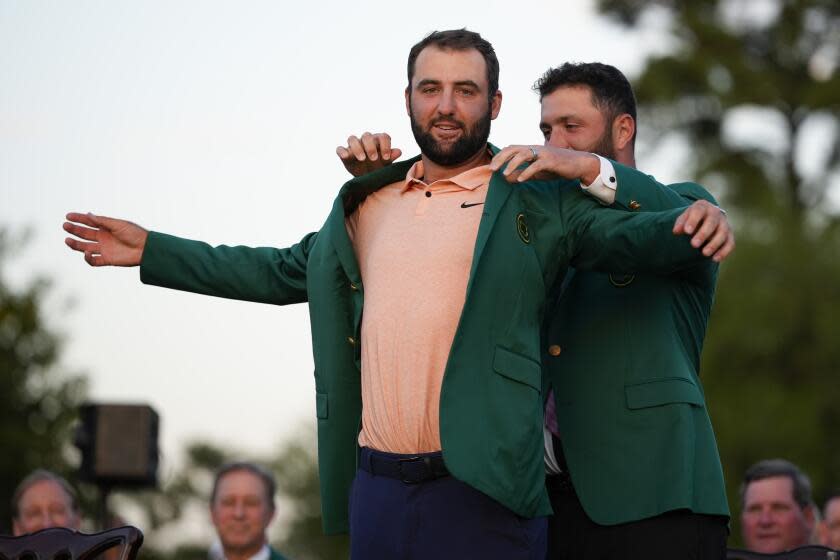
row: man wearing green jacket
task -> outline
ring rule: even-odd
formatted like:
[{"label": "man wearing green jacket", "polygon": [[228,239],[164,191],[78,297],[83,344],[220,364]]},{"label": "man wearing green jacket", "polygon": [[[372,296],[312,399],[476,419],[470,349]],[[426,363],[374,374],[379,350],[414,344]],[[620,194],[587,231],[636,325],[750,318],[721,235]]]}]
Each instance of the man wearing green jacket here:
[{"label": "man wearing green jacket", "polygon": [[[309,302],[315,371],[322,509],[326,532],[350,531],[353,558],[543,558],[545,551],[545,517],[551,511],[544,484],[543,391],[540,333],[547,291],[568,264],[629,273],[646,271],[675,272],[706,259],[682,233],[693,228],[698,244],[704,243],[706,223],[719,221],[719,212],[701,204],[660,213],[635,213],[602,208],[579,190],[579,182],[593,183],[602,163],[592,155],[565,151],[561,155],[565,180],[524,182],[515,187],[488,166],[495,149],[487,144],[490,123],[499,113],[498,63],[491,45],[474,32],[457,30],[433,33],[413,47],[409,55],[406,106],[422,155],[345,183],[322,228],[288,249],[212,246],[142,229],[128,221],[71,213],[64,229],[80,238],[66,241],[92,265],[141,265],[141,279],[147,283],[216,296],[276,304]],[[617,184],[654,181],[630,168],[615,165]],[[541,154],[530,149],[532,162]]]},{"label": "man wearing green jacket", "polygon": [[[713,301],[718,267],[710,260],[671,274],[625,274],[619,271],[570,270],[547,313],[543,363],[553,389],[547,409],[547,441],[548,489],[555,515],[549,520],[549,559],[662,559],[681,558],[724,559],[729,512],[719,456],[699,376],[700,354]],[[541,99],[541,126],[548,146],[592,151],[633,168],[636,108],[632,87],[622,73],[612,66],[591,63],[565,65],[549,70],[535,85]],[[647,185],[626,182],[611,190],[612,204],[636,212],[664,210],[700,200],[715,201],[707,191],[697,184]],[[610,182],[600,183],[604,197],[610,198]]]},{"label": "man wearing green jacket", "polygon": [[[625,274],[571,269],[552,292],[544,329],[543,364],[548,386],[546,445],[549,495],[555,514],[549,518],[549,559],[724,558],[729,514],[720,462],[699,379],[699,358],[715,290],[717,264],[707,261],[672,274]],[[548,71],[535,86],[541,97],[541,126],[546,142],[540,157],[524,174],[551,174],[560,162],[552,148],[588,151],[635,168],[634,154],[636,106],[632,88],[624,75],[614,67],[597,63],[566,64]],[[586,189],[601,202],[635,212],[674,208],[700,200],[716,202],[699,184],[625,183],[615,189],[612,164],[604,159],[605,172]],[[351,174],[381,167],[384,152],[395,160],[402,152],[392,147],[387,133],[361,135],[336,151]],[[735,242],[727,226],[710,233],[721,248],[712,258],[717,261],[731,250]],[[531,146],[511,146],[496,156],[499,162],[517,159],[512,167],[528,158]]]}]

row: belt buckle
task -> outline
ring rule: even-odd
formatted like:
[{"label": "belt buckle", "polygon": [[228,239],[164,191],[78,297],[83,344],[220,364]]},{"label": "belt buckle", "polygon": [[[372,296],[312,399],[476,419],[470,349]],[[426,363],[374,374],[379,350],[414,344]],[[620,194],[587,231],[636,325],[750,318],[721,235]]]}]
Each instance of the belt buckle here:
[{"label": "belt buckle", "polygon": [[398,470],[400,477],[401,482],[408,484],[416,484],[424,481],[428,477],[424,477],[419,480],[411,480],[407,479],[405,474],[403,471],[403,463],[414,463],[422,460],[425,458],[418,456],[414,456],[412,457],[402,458],[397,460]]}]

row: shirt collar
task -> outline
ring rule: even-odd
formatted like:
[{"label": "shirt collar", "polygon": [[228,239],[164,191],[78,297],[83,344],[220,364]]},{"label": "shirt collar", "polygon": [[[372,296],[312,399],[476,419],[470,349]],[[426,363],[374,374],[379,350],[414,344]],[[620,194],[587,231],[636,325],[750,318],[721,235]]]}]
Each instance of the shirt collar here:
[{"label": "shirt collar", "polygon": [[250,560],[269,560],[271,555],[270,550],[268,544],[264,544],[262,548],[254,555],[252,556]]},{"label": "shirt collar", "polygon": [[[480,186],[488,184],[492,173],[488,164],[467,170],[451,178],[436,181],[431,185],[436,185],[451,184],[467,190],[474,190]],[[424,168],[422,160],[416,162],[409,170],[402,188],[403,193],[407,191],[415,185],[421,185],[426,186],[427,184],[423,182]]]}]

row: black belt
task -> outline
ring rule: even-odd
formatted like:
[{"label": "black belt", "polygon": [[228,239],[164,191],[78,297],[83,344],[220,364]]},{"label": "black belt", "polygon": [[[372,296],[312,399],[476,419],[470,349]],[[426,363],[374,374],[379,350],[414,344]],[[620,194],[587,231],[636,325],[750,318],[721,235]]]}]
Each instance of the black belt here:
[{"label": "black belt", "polygon": [[428,454],[403,455],[379,452],[368,448],[362,448],[358,467],[375,476],[383,476],[399,480],[407,484],[415,484],[428,481],[447,476],[449,472],[445,465],[440,452]]}]

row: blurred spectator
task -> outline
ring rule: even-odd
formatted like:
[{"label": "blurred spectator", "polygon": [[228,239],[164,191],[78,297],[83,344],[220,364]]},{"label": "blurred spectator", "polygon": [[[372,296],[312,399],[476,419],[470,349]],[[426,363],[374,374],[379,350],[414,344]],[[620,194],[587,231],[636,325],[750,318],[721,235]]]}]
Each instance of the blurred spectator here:
[{"label": "blurred spectator", "polygon": [[823,512],[823,519],[821,523],[819,532],[820,544],[835,549],[840,549],[840,489],[829,495],[824,505]]},{"label": "blurred spectator", "polygon": [[[265,469],[253,463],[245,462],[235,462],[222,466],[216,474],[210,501],[210,514],[221,544],[222,557],[227,560],[285,560],[285,558],[267,544],[266,529],[273,519],[275,512],[274,498],[276,487],[273,475]],[[219,552],[211,550],[210,555],[213,556]]]},{"label": "blurred spectator", "polygon": [[75,492],[65,479],[47,470],[38,469],[23,479],[15,489],[12,500],[12,514],[13,534],[17,536],[51,527],[64,527],[75,530],[79,529],[80,515]]},{"label": "blurred spectator", "polygon": [[816,508],[811,497],[811,483],[807,476],[794,464],[782,459],[772,459],[758,462],[747,470],[740,490],[742,511],[741,516],[743,541],[747,549],[763,553],[776,553],[802,546],[812,544],[816,521]]}]

